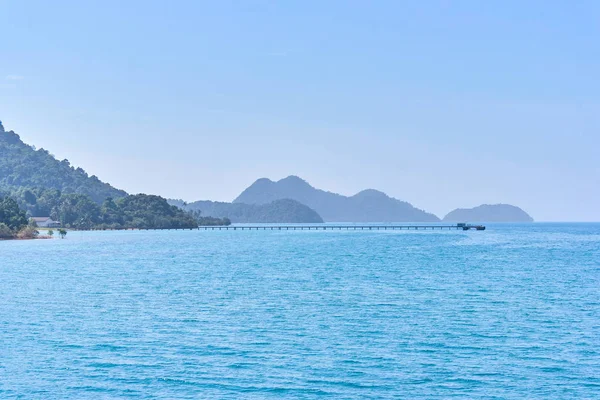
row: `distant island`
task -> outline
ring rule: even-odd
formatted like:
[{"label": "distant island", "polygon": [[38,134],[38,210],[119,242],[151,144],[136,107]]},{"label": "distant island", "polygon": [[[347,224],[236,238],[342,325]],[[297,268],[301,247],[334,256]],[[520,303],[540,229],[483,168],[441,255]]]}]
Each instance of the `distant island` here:
[{"label": "distant island", "polygon": [[[315,188],[298,176],[289,176],[276,182],[266,178],[259,179],[241,193],[232,203],[205,201],[186,203],[181,200],[167,200],[159,196],[143,194],[131,195],[104,182],[80,168],[73,168],[67,159],[59,161],[49,152],[24,143],[14,131],[6,131],[0,121],[0,200],[11,199],[24,214],[26,219],[33,217],[46,217],[58,222],[62,228],[81,229],[187,229],[208,225],[227,225],[233,223],[312,223],[333,222],[414,222],[435,223],[441,220],[436,216],[374,189],[367,189],[349,197]],[[519,207],[503,204],[453,210],[443,220],[447,222],[529,222],[534,220]],[[15,236],[25,228],[21,221],[18,225],[7,223],[1,226],[6,236]]]},{"label": "distant island", "polygon": [[499,204],[491,205],[486,204],[468,209],[456,209],[452,211],[444,217],[443,221],[448,222],[534,222],[533,218],[521,208],[506,204]]},{"label": "distant island", "polygon": [[322,223],[323,221],[319,214],[307,206],[294,200],[286,199],[281,199],[269,203],[257,205],[255,204],[231,203],[206,201],[198,201],[191,203],[186,203],[181,200],[169,200],[170,204],[178,206],[187,211],[201,211],[202,215],[220,218],[229,220],[234,223]]},{"label": "distant island", "polygon": [[327,222],[437,222],[441,220],[436,216],[419,209],[406,202],[389,197],[385,193],[371,189],[365,190],[353,196],[348,197],[314,188],[304,180],[296,176],[290,176],[279,181],[275,182],[265,178],[259,179],[239,195],[233,203],[253,204],[260,205],[267,204],[277,200],[286,199],[292,199],[306,205],[314,210]]}]

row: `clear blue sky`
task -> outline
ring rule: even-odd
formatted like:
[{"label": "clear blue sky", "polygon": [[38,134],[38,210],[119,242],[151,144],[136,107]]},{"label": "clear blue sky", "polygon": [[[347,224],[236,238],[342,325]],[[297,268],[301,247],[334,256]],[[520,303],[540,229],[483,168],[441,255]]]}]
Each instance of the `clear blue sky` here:
[{"label": "clear blue sky", "polygon": [[318,187],[349,195],[365,188],[376,188],[442,216],[453,208],[503,202],[519,205],[539,220],[600,220],[600,1],[150,1],[0,1],[0,120],[29,143],[42,147],[122,189],[187,199],[231,200],[258,177],[278,179],[294,173]]}]

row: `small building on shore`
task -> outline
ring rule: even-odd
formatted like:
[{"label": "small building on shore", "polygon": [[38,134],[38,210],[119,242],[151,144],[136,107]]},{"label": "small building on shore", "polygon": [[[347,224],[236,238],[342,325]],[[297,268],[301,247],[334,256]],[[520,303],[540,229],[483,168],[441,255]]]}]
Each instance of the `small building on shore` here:
[{"label": "small building on shore", "polygon": [[61,223],[53,220],[49,217],[32,217],[31,220],[35,222],[38,227],[43,228],[59,228],[61,227]]}]

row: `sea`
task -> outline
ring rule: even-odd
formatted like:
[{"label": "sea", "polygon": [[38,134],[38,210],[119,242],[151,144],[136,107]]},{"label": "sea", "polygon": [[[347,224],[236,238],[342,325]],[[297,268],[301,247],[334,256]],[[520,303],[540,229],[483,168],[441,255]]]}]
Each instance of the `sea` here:
[{"label": "sea", "polygon": [[0,242],[0,399],[317,399],[589,399],[600,398],[600,224],[487,224],[487,231],[277,231],[159,231],[71,232],[63,239]]}]

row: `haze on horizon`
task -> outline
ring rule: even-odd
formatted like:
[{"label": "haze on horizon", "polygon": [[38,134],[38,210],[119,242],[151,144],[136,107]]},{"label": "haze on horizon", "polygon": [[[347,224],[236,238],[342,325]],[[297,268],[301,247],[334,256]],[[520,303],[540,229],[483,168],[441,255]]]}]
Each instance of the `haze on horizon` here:
[{"label": "haze on horizon", "polygon": [[190,201],[204,199],[230,201],[259,177],[275,180],[297,174],[315,187],[349,196],[367,188],[377,189],[442,217],[454,208],[504,202],[522,207],[538,221],[600,221],[600,167],[598,163],[600,116],[600,3],[592,1],[568,2],[446,2],[359,2],[183,1],[172,4],[155,1],[53,2],[0,0],[3,32],[0,42],[0,117],[6,129],[16,131],[25,142],[44,148],[129,193],[146,192]]}]

